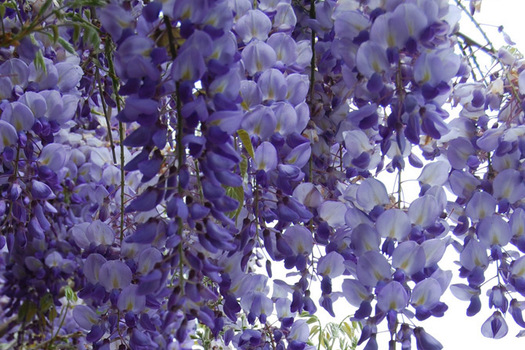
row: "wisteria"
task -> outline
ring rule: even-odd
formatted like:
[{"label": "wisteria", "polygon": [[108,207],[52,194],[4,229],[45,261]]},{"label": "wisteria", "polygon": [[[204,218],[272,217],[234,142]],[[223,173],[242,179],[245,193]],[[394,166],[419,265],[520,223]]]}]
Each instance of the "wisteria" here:
[{"label": "wisteria", "polygon": [[[513,45],[496,50],[490,41],[479,43],[464,33],[459,23],[462,15],[474,19],[480,1],[416,0],[359,1],[355,0],[9,0],[1,2],[0,69],[0,344],[16,349],[193,349],[316,349],[311,341],[309,316],[321,309],[361,325],[357,344],[367,350],[385,347],[377,333],[388,333],[388,349],[436,350],[443,347],[424,320],[445,315],[449,306],[441,298],[448,289],[465,304],[467,317],[485,308],[494,309],[479,330],[484,337],[500,339],[509,333],[508,321],[525,329],[525,184],[521,164],[525,154],[525,62]],[[455,252],[459,269],[444,270],[444,252]],[[419,183],[419,192],[408,197],[402,187],[411,178]],[[490,73],[482,70],[477,60],[482,56],[493,64]],[[450,284],[454,274],[464,283]]]}]

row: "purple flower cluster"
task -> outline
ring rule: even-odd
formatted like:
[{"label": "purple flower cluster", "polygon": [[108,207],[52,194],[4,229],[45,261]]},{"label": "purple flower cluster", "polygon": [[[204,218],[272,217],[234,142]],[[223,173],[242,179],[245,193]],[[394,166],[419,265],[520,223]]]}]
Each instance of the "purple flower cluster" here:
[{"label": "purple flower cluster", "polygon": [[[440,0],[341,1],[231,0],[113,1],[109,4],[88,0],[77,0],[57,9],[53,1],[35,2],[17,8],[1,4],[3,36],[0,40],[0,266],[1,342],[20,348],[89,347],[96,349],[191,349],[196,340],[203,346],[211,342],[240,349],[310,349],[308,324],[300,315],[313,314],[320,306],[335,317],[334,302],[351,304],[350,318],[363,326],[358,344],[366,343],[365,349],[378,349],[376,334],[386,327],[392,349],[398,342],[402,349],[442,349],[442,345],[421,327],[427,318],[443,316],[448,307],[440,298],[449,288],[459,299],[468,301],[467,316],[480,312],[483,288],[494,311],[480,329],[485,337],[501,338],[509,331],[504,317],[508,312],[519,326],[525,327],[520,296],[525,296],[525,187],[523,182],[525,65],[505,49],[493,53],[501,70],[485,80],[477,80],[475,59],[457,54],[474,44],[457,30],[461,9]],[[459,275],[467,282],[450,286],[452,273],[438,266],[450,245],[459,253]],[[403,201],[401,175],[420,167],[420,192],[409,202]],[[389,193],[385,184],[396,173],[398,193]],[[289,272],[285,280],[272,277],[276,266]],[[493,263],[497,279],[486,275]]]}]

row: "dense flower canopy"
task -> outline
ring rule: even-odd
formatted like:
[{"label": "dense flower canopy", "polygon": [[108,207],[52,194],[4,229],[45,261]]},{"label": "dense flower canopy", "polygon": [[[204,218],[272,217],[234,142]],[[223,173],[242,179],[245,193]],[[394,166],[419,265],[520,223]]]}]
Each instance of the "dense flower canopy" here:
[{"label": "dense flower canopy", "polygon": [[[472,17],[480,2],[449,4],[447,0],[157,0],[28,0],[1,2],[0,71],[0,343],[19,349],[191,349],[195,344],[240,349],[311,349],[308,323],[303,316],[322,308],[335,317],[334,302],[350,304],[344,310],[362,327],[359,342],[367,349],[378,349],[377,332],[388,330],[391,348],[441,349],[443,345],[424,328],[426,318],[443,316],[448,307],[440,298],[449,289],[460,300],[468,301],[467,316],[476,315],[483,306],[479,295],[488,292],[488,307],[495,310],[480,329],[484,336],[497,339],[506,336],[510,319],[524,329],[525,287],[525,170],[521,166],[525,153],[525,63],[514,50],[481,45],[462,33],[458,23],[462,14]],[[404,200],[402,175],[416,171],[420,190],[413,201]],[[443,270],[440,265],[446,250],[456,250],[459,270]],[[495,65],[490,73],[481,71],[475,55],[488,55]],[[286,279],[273,278],[274,269],[287,269]],[[395,190],[390,193],[384,181],[396,178]],[[465,283],[450,285],[453,274],[458,274]]]}]

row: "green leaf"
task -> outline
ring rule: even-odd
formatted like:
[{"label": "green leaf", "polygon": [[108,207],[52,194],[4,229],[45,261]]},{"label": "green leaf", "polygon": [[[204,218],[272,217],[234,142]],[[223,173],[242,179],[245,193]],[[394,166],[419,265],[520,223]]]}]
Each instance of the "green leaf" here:
[{"label": "green leaf", "polygon": [[307,324],[311,324],[319,322],[318,321],[318,319],[314,316],[310,317],[307,321],[306,320]]},{"label": "green leaf", "polygon": [[243,154],[242,156],[242,160],[239,165],[241,177],[243,177],[244,178],[246,176],[248,167],[248,163],[247,159]]},{"label": "green leaf", "polygon": [[40,9],[38,13],[38,17],[40,17],[44,15],[47,10],[48,10],[51,5],[53,1],[54,0],[47,0],[44,4]]},{"label": "green leaf", "polygon": [[44,312],[48,311],[51,307],[54,307],[54,303],[53,296],[49,293],[47,293],[40,299],[39,304],[39,311]]},{"label": "green leaf", "polygon": [[37,307],[36,306],[32,301],[28,301],[26,300],[19,309],[18,314],[18,318],[19,322],[28,323],[32,320],[35,315],[37,311]]},{"label": "green leaf", "polygon": [[89,26],[85,26],[84,29],[84,36],[87,42],[91,44],[93,48],[98,49],[101,41],[98,32],[93,28]]},{"label": "green leaf", "polygon": [[252,159],[254,158],[254,152],[252,143],[249,135],[245,130],[241,129],[240,128],[237,132],[238,135],[244,147],[245,148]]},{"label": "green leaf", "polygon": [[49,314],[48,316],[50,323],[53,323],[57,316],[57,312],[55,307],[54,307],[49,310]]},{"label": "green leaf", "polygon": [[65,286],[64,290],[66,298],[69,302],[75,302],[79,299],[78,298],[76,294],[71,288],[70,286]]},{"label": "green leaf", "polygon": [[226,190],[226,194],[230,197],[238,201],[240,203],[239,204],[238,208],[234,211],[228,213],[229,217],[232,218],[237,218],[242,208],[242,205],[244,201],[244,190],[242,186],[238,186],[240,187],[227,187]]},{"label": "green leaf", "polygon": [[72,45],[67,41],[61,37],[58,37],[57,41],[66,51],[72,54],[75,54],[75,51]]},{"label": "green leaf", "polygon": [[57,25],[51,25],[52,30],[53,34],[52,39],[54,44],[56,44],[59,38],[59,30]]},{"label": "green leaf", "polygon": [[45,74],[46,72],[46,68],[43,55],[41,50],[39,49],[36,54],[34,61],[34,64],[36,69],[41,69]]},{"label": "green leaf", "polygon": [[80,26],[77,24],[73,24],[73,34],[72,36],[73,42],[77,42],[79,38],[80,34]]},{"label": "green leaf", "polygon": [[5,18],[6,7],[4,3],[0,4],[0,18]]}]

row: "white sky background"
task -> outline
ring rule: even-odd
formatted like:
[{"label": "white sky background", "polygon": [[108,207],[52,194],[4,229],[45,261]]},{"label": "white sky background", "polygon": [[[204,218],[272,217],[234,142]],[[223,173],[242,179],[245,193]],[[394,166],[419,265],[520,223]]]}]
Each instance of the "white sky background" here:
[{"label": "white sky background", "polygon": [[[421,326],[442,343],[445,349],[469,349],[484,350],[501,349],[512,350],[525,349],[525,338],[515,338],[521,328],[515,324],[511,315],[507,313],[506,318],[509,329],[507,336],[502,339],[496,340],[483,337],[481,333],[481,327],[485,320],[496,310],[488,308],[488,299],[485,293],[495,285],[495,281],[490,281],[482,291],[482,309],[475,317],[467,317],[466,312],[469,302],[457,300],[449,291],[441,298],[449,307],[443,318],[432,317],[422,322],[413,319],[416,325]],[[481,12],[475,14],[475,18],[479,22],[497,50],[502,46],[506,45],[502,34],[498,32],[498,26],[503,25],[505,31],[516,44],[517,48],[525,54],[525,0],[482,0]],[[334,308],[337,318],[333,319],[320,307],[317,313],[323,323],[336,322],[357,311],[344,300],[334,303]],[[466,15],[462,15],[460,30],[482,45],[486,42]],[[450,245],[440,265],[443,270],[450,270],[457,276],[459,267],[452,262],[459,259],[459,256]],[[416,182],[402,184],[405,195],[416,198],[419,191],[419,187]],[[379,349],[388,349],[389,333],[378,334],[378,341]],[[495,268],[488,270],[485,275],[487,279],[495,276]],[[392,183],[387,185],[387,190],[392,192],[395,174],[390,174]],[[334,292],[339,290],[342,279],[337,279],[334,283]],[[466,283],[466,280],[455,276],[451,283]],[[481,69],[486,70],[491,61],[480,62]],[[413,174],[414,180],[419,174],[419,170]],[[412,348],[416,349],[415,339],[413,338]],[[402,178],[404,180],[410,176],[406,173]],[[516,293],[518,300],[525,299]],[[313,299],[318,301],[318,297],[313,293]],[[468,7],[468,0],[462,2]],[[274,263],[274,274],[277,269]],[[450,115],[454,116],[454,109]],[[364,348],[364,344],[357,348]],[[401,349],[399,343],[396,348]],[[382,329],[387,329],[385,324]]]}]

